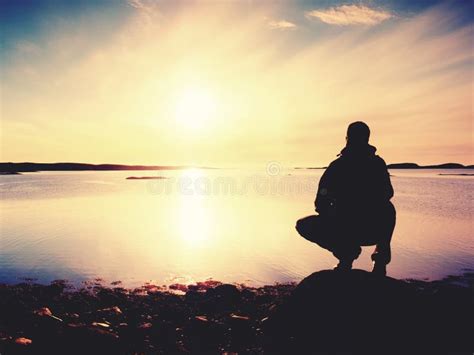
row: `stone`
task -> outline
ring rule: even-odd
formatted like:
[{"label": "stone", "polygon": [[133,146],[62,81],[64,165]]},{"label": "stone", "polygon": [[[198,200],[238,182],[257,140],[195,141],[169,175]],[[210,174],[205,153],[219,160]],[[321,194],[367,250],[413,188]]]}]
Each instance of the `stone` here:
[{"label": "stone", "polygon": [[21,345],[23,346],[27,346],[31,344],[32,344],[32,340],[28,338],[22,337],[20,337],[15,339],[15,344]]}]

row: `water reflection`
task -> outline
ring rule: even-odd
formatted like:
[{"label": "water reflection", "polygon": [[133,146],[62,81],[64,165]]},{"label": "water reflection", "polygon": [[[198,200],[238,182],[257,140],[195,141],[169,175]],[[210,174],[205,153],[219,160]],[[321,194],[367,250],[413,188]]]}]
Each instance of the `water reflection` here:
[{"label": "water reflection", "polygon": [[[213,214],[213,210],[208,207],[204,198],[195,194],[193,190],[185,190],[189,187],[188,185],[178,197],[177,205],[178,211],[174,220],[174,225],[178,226],[180,238],[182,242],[182,247],[194,249],[199,248],[210,247],[209,244],[212,239],[212,223],[216,220]],[[205,177],[204,171],[197,169],[190,169],[182,171],[179,175],[179,180],[191,183]]]},{"label": "water reflection", "polygon": [[[332,256],[298,237],[293,225],[298,218],[313,213],[314,190],[286,188],[280,192],[263,194],[250,188],[244,193],[217,193],[206,189],[216,181],[252,181],[260,172],[271,184],[283,175],[289,187],[312,180],[315,188],[321,171],[291,171],[291,177],[282,171],[279,176],[270,176],[265,172],[226,170],[192,170],[175,172],[159,172],[170,178],[168,182],[176,185],[178,181],[192,181],[188,190],[150,191],[150,181],[125,179],[130,172],[100,172],[40,173],[0,177],[0,235],[0,282],[18,282],[19,276],[38,277],[43,283],[59,277],[79,281],[87,278],[102,277],[110,281],[122,280],[126,286],[150,280],[167,283],[177,277],[200,280],[210,277],[227,281],[250,281],[258,284],[299,279],[316,270],[333,266],[335,261]],[[474,182],[471,178],[441,177],[437,173],[396,171],[393,178],[396,193],[394,201],[399,217],[393,240],[393,262],[390,266],[390,274],[395,277],[428,277],[435,278],[473,266],[474,248],[472,241],[472,212],[471,193]],[[369,251],[367,247],[355,267],[370,268]]]}]

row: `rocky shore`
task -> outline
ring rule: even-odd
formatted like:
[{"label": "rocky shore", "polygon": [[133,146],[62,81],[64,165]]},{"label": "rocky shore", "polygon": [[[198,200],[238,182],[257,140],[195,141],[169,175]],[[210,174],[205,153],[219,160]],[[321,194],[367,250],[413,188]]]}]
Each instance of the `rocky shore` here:
[{"label": "rocky shore", "polygon": [[472,353],[473,288],[474,272],[433,282],[376,277],[362,270],[354,270],[348,273],[326,270],[312,274],[298,284],[279,284],[256,288],[210,281],[189,285],[175,284],[167,287],[148,284],[135,289],[125,289],[117,282],[105,287],[100,280],[75,289],[64,281],[56,281],[46,286],[27,281],[16,285],[0,285],[0,353],[75,354],[96,354],[147,353],[170,354],[180,353],[241,354],[277,353],[300,354],[330,351],[346,351],[355,350],[380,354],[393,352],[434,353],[463,352]]}]

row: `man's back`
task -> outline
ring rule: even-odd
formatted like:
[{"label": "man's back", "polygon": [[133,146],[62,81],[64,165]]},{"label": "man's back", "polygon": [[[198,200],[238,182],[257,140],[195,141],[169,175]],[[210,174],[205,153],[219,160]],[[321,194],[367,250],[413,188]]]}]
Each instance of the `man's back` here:
[{"label": "man's back", "polygon": [[390,181],[390,177],[384,160],[375,154],[376,148],[368,144],[357,146],[348,146],[342,150],[340,157],[331,163],[321,178],[315,203],[316,209],[321,215],[327,214],[341,216],[360,216],[369,213],[373,213],[386,206],[393,195],[393,189]]}]

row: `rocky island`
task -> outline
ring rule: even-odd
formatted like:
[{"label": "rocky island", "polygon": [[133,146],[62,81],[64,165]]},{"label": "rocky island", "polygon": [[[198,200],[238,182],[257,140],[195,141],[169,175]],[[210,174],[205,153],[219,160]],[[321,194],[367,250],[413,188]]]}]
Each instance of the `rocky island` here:
[{"label": "rocky island", "polygon": [[125,179],[130,180],[148,180],[159,179],[157,180],[163,179],[167,179],[167,177],[161,176],[130,176]]},{"label": "rocky island", "polygon": [[64,162],[66,163],[40,163],[24,162],[20,163],[6,162],[2,162],[0,165],[0,172],[27,172],[50,171],[112,171],[135,170],[139,171],[146,170],[180,170],[193,168],[206,169],[212,169],[208,167],[180,166],[169,166],[147,165],[133,165],[111,164],[98,164],[76,163]]}]

